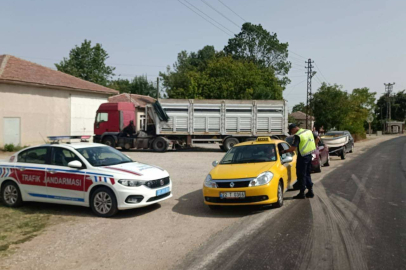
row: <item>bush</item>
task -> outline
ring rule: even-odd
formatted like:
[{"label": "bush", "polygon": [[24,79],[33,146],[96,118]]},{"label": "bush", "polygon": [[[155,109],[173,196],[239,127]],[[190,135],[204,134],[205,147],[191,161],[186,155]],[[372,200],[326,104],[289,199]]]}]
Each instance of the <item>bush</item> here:
[{"label": "bush", "polygon": [[20,151],[21,150],[28,147],[29,146],[22,146],[18,145],[16,146],[13,144],[5,144],[3,150],[3,151],[10,152]]}]

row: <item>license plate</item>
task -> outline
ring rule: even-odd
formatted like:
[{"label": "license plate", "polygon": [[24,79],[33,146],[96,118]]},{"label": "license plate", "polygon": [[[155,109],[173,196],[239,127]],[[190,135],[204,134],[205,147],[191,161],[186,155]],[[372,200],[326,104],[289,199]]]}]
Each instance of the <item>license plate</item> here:
[{"label": "license plate", "polygon": [[220,193],[220,198],[223,199],[244,199],[245,197],[245,192],[222,192],[224,193]]},{"label": "license plate", "polygon": [[156,196],[158,196],[168,193],[170,191],[169,187],[167,187],[156,191]]}]

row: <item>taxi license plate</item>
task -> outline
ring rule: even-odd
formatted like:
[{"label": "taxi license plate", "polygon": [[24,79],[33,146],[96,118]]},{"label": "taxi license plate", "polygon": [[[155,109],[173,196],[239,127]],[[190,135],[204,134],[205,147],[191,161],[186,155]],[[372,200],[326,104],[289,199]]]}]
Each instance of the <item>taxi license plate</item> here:
[{"label": "taxi license plate", "polygon": [[220,198],[223,199],[244,199],[245,197],[245,192],[222,192],[224,193],[220,193]]},{"label": "taxi license plate", "polygon": [[158,196],[168,193],[170,191],[169,187],[165,187],[167,188],[161,189],[156,191],[156,196]]}]

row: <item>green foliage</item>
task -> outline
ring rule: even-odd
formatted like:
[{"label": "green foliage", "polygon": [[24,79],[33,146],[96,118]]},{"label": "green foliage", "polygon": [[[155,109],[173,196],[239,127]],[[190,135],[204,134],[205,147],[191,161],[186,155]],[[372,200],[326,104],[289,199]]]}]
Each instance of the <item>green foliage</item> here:
[{"label": "green foliage", "polygon": [[157,89],[153,82],[149,81],[148,80],[146,76],[135,76],[132,80],[124,79],[119,79],[113,80],[109,82],[108,87],[118,90],[121,93],[127,93],[144,95],[149,96],[156,98],[157,94]]},{"label": "green foliage", "polygon": [[313,108],[313,115],[316,119],[316,128],[324,127],[324,130],[329,130],[335,128],[338,130],[342,129],[343,124],[347,115],[348,115],[350,108],[348,105],[349,103],[349,98],[347,93],[342,90],[342,86],[336,84],[332,85],[328,85],[324,82],[314,95],[312,100]]},{"label": "green foliage", "polygon": [[163,84],[170,98],[205,99],[282,99],[282,93],[283,89],[275,75],[273,70],[268,68],[262,68],[251,61],[234,59],[230,56],[226,56],[223,52],[216,52],[212,46],[207,46],[195,53],[188,54],[185,50],[178,54],[178,59],[174,66],[174,72],[168,68],[167,73],[160,74],[163,79]]},{"label": "green foliage", "polygon": [[300,102],[300,103],[294,106],[293,105],[292,112],[292,113],[295,112],[300,111],[304,113],[306,113],[306,105],[302,102]]},{"label": "green foliage", "polygon": [[[392,101],[391,108],[391,120],[400,121],[405,121],[406,119],[406,90],[402,90],[404,91],[400,91],[391,97],[391,103]],[[376,118],[384,120],[386,120],[387,116],[387,96],[388,95],[384,94],[378,99],[375,112]]]},{"label": "green foliage", "polygon": [[4,151],[8,152],[12,152],[19,151],[25,148],[30,147],[28,146],[23,146],[17,145],[17,146],[13,144],[5,144],[3,150]]},{"label": "green foliage", "polygon": [[376,92],[369,92],[369,89],[365,87],[366,88],[358,88],[353,90],[352,94],[349,95],[349,103],[348,105],[350,109],[348,114],[343,125],[343,129],[348,130],[354,134],[365,134],[365,126],[366,120],[368,116],[371,112],[375,106],[375,98]]},{"label": "green foliage", "polygon": [[365,129],[364,125],[367,117],[375,105],[375,92],[370,92],[368,88],[358,88],[353,90],[352,95],[342,90],[342,86],[336,85],[328,85],[324,82],[322,85],[314,95],[312,101],[314,109],[314,115],[316,119],[316,128],[318,129],[323,126],[325,130],[335,129],[340,130],[347,130],[354,134],[365,134]]},{"label": "green foliage", "polygon": [[291,68],[291,63],[287,60],[288,56],[288,43],[281,43],[278,39],[276,33],[270,33],[259,24],[259,25],[248,23],[244,23],[240,33],[233,38],[229,39],[228,44],[224,47],[224,52],[228,55],[232,56],[234,59],[251,61],[259,66],[259,67],[270,68],[274,70],[277,76],[285,76],[279,81],[283,86],[287,85],[290,81],[286,76]]},{"label": "green foliage", "polygon": [[55,64],[57,70],[74,76],[85,80],[105,86],[113,75],[114,67],[108,66],[104,63],[108,58],[107,52],[103,49],[101,44],[97,43],[92,48],[91,41],[85,40],[80,47],[76,46],[71,50],[69,54],[69,58],[64,58],[59,64]]}]

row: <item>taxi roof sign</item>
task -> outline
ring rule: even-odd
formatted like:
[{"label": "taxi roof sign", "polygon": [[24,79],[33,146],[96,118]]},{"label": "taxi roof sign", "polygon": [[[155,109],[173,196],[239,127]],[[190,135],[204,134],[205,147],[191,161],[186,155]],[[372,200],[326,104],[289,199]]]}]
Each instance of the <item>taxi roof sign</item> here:
[{"label": "taxi roof sign", "polygon": [[258,137],[256,141],[259,142],[271,142],[271,138],[269,137]]}]

